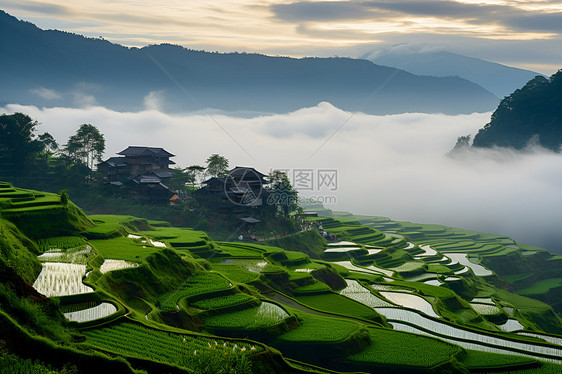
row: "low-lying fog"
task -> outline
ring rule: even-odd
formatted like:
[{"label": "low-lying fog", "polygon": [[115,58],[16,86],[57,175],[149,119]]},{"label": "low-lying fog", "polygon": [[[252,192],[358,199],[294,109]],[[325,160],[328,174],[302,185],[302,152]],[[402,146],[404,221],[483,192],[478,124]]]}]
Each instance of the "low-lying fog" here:
[{"label": "low-lying fog", "polygon": [[[398,220],[442,224],[509,236],[520,242],[535,245],[562,253],[562,156],[539,148],[520,153],[505,150],[469,150],[460,157],[453,158],[446,156],[460,135],[473,134],[490,120],[490,113],[453,116],[434,114],[408,114],[377,116],[344,112],[326,103],[283,115],[266,115],[247,119],[216,113],[211,116],[206,113],[171,115],[152,110],[135,113],[122,113],[95,106],[83,109],[53,108],[42,109],[9,104],[0,112],[22,111],[40,122],[39,133],[48,131],[63,145],[83,122],[98,126],[106,139],[106,158],[132,145],[160,146],[177,155],[174,159],[179,166],[203,165],[210,154],[218,153],[227,157],[231,166],[253,166],[266,174],[272,169],[289,169],[289,177],[314,175],[312,182],[299,178],[303,194],[324,201],[327,208],[363,214],[386,216]],[[337,170],[337,186],[328,183],[333,181],[333,170]],[[327,178],[319,185],[318,173]]]}]

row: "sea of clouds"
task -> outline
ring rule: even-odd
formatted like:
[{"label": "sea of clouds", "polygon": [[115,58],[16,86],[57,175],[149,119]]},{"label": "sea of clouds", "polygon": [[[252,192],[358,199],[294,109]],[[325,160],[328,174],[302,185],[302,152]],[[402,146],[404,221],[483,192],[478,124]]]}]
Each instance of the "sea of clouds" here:
[{"label": "sea of clouds", "polygon": [[[360,214],[386,216],[396,220],[442,224],[496,234],[507,235],[522,243],[540,246],[562,253],[562,155],[538,148],[530,148],[523,152],[498,149],[470,149],[452,157],[448,155],[459,135],[474,134],[490,120],[490,113],[451,116],[439,114],[406,114],[379,116],[345,112],[327,103],[285,114],[267,114],[244,118],[226,113],[204,111],[179,115],[162,114],[155,105],[149,110],[131,113],[114,111],[98,106],[83,108],[37,108],[32,106],[8,105],[0,110],[5,113],[22,112],[39,121],[38,133],[50,132],[61,145],[85,122],[97,126],[106,138],[106,158],[132,145],[161,146],[176,155],[174,159],[178,166],[203,165],[210,154],[218,153],[228,158],[231,166],[252,166],[266,174],[273,169],[285,169],[292,179],[303,171],[313,176],[312,184],[307,184],[300,194],[325,202],[327,208]],[[337,171],[337,184],[319,186],[318,171]]]}]

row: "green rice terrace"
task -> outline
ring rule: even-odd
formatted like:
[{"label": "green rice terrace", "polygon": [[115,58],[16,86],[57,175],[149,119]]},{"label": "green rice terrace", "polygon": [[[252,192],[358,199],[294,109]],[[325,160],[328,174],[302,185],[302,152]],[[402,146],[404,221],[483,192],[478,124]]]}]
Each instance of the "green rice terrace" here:
[{"label": "green rice terrace", "polygon": [[[370,217],[334,212],[329,216],[308,218],[313,227],[308,231],[269,242],[215,242],[205,232],[171,226],[164,222],[128,216],[86,216],[79,208],[59,195],[19,189],[0,181],[0,372],[5,373],[188,373],[533,373],[562,373],[562,258],[545,250],[514,242],[509,238],[443,226],[394,221],[383,217]],[[338,241],[327,243],[320,232],[325,231],[336,236]]]}]

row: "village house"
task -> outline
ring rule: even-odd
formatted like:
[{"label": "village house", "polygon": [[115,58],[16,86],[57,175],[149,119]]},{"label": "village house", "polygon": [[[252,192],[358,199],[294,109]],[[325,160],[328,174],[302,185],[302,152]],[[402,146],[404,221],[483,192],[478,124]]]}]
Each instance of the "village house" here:
[{"label": "village house", "polygon": [[199,199],[203,199],[217,210],[230,213],[250,213],[254,210],[262,206],[264,197],[267,192],[265,188],[269,182],[266,179],[266,175],[250,167],[241,167],[237,166],[230,171],[226,177],[213,177],[203,182],[201,188],[196,191],[196,195]]},{"label": "village house", "polygon": [[128,148],[118,153],[121,157],[111,157],[97,165],[98,171],[102,174],[104,181],[115,186],[126,186],[128,192],[132,195],[140,197],[146,197],[152,200],[168,200],[175,194],[168,188],[167,184],[172,176],[169,166],[176,163],[169,158],[176,156],[161,148],[140,146],[129,146]]}]

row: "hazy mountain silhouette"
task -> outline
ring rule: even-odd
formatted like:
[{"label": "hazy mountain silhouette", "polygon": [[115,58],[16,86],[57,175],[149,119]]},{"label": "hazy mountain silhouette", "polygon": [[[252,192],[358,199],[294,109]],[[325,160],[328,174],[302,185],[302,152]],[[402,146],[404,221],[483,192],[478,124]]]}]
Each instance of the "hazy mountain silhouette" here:
[{"label": "hazy mountain silhouette", "polygon": [[135,111],[157,104],[163,111],[176,112],[198,110],[202,107],[232,111],[287,112],[327,101],[344,110],[380,114],[408,112],[441,112],[450,114],[491,111],[498,104],[498,98],[475,83],[456,77],[439,78],[415,75],[401,70],[376,65],[370,61],[346,58],[303,58],[273,57],[256,54],[234,53],[222,54],[191,50],[178,46],[166,44],[137,48],[128,48],[107,41],[54,30],[42,30],[28,22],[20,21],[4,12],[0,12],[1,58],[0,79],[2,83],[0,103],[16,103],[43,106],[66,106],[77,107],[96,103],[117,110]]},{"label": "hazy mountain silhouette", "polygon": [[559,152],[562,144],[562,69],[549,78],[538,76],[531,80],[523,87],[502,100],[499,106],[493,114],[491,120],[474,138],[473,145],[479,147],[490,147],[495,146],[510,147],[521,149],[529,145],[539,145]]},{"label": "hazy mountain silhouette", "polygon": [[444,51],[434,52],[420,52],[414,53],[403,51],[397,50],[378,50],[367,54],[362,57],[381,65],[396,67],[415,74],[443,77],[450,76],[457,76],[471,81],[478,84],[502,99],[534,77],[541,74],[532,71],[515,68],[484,60]]}]

